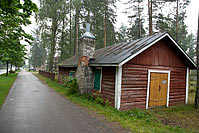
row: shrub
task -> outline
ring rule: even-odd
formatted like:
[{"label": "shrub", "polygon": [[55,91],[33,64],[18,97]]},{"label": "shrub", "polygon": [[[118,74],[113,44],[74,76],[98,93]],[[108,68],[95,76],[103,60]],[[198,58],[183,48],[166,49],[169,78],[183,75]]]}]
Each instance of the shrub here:
[{"label": "shrub", "polygon": [[105,106],[110,106],[111,104],[107,99],[105,102]]},{"label": "shrub", "polygon": [[65,87],[66,85],[66,84],[68,77],[67,77],[64,75],[62,75],[61,78],[62,82],[64,85]]},{"label": "shrub", "polygon": [[96,103],[104,106],[105,104],[105,106],[109,106],[110,104],[110,103],[107,99],[106,102],[103,98],[102,94],[98,92],[94,92],[91,96],[91,98],[89,99],[91,99],[96,102]]},{"label": "shrub", "polygon": [[[62,78],[63,80],[64,85],[66,89],[65,94],[68,95],[73,95],[78,94],[79,91],[78,86],[77,79],[72,77],[70,77],[66,80],[63,79],[65,78]],[[107,99],[106,102],[103,98],[102,94],[98,92],[95,92],[91,94],[85,94],[81,95],[79,93],[79,96],[81,96],[81,97],[86,99],[90,101],[93,101],[98,104],[105,106],[109,106],[110,104],[110,103]]]},{"label": "shrub", "polygon": [[104,105],[104,99],[100,97],[96,97],[95,100],[96,103],[99,104]]},{"label": "shrub", "polygon": [[75,78],[69,77],[68,80],[65,81],[64,84],[66,87],[66,91],[67,95],[73,95],[78,93],[78,86],[77,79]]}]

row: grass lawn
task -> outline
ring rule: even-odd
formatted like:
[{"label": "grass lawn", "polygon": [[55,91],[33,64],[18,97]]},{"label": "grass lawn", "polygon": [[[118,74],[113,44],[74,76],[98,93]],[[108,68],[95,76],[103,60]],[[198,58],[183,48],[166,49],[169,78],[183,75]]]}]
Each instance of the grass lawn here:
[{"label": "grass lawn", "polygon": [[184,128],[191,129],[191,130],[199,133],[199,110],[196,110],[194,107],[195,94],[196,86],[196,81],[190,81],[189,91],[188,100],[188,104],[186,105],[182,105],[166,108],[161,108],[151,109],[151,110],[155,115],[156,117],[162,121],[162,123],[167,124],[165,125],[178,126]]},{"label": "grass lawn", "polygon": [[191,104],[193,104],[195,99],[196,83],[197,85],[196,81],[190,81],[189,92],[188,102]]},{"label": "grass lawn", "polygon": [[189,113],[190,113],[190,115],[186,115],[187,117],[186,118],[190,119],[189,123],[193,117],[193,116],[197,117],[199,117],[195,115],[199,114],[194,110],[192,111],[193,108],[192,105],[175,107],[173,108],[169,108],[151,109],[147,110],[135,109],[129,111],[123,112],[119,111],[114,108],[98,104],[95,102],[90,100],[85,96],[81,96],[77,94],[68,96],[66,93],[66,88],[55,81],[52,81],[42,76],[37,73],[34,73],[38,78],[48,84],[48,86],[52,88],[57,92],[61,94],[68,99],[82,106],[89,108],[89,109],[93,110],[99,114],[103,115],[111,122],[116,122],[132,132],[142,132],[146,133],[161,132],[168,133],[173,132],[177,132],[181,133],[186,132],[199,132],[199,130],[197,127],[191,126],[193,128],[189,128],[189,126],[183,126],[176,124],[167,123],[163,121],[167,118],[171,118],[169,117],[178,116],[173,118],[177,118],[180,120],[185,118],[180,114]]},{"label": "grass lawn", "polygon": [[7,76],[4,74],[0,75],[0,107],[1,107],[5,100],[9,92],[9,91],[17,77],[17,73],[11,73],[13,74],[9,74],[9,76]]},{"label": "grass lawn", "polygon": [[195,132],[199,132],[199,110],[196,110],[194,107],[195,94],[196,86],[196,81],[190,81],[188,103],[187,105],[176,106],[174,107],[164,108],[160,108],[152,109],[152,110],[156,116],[157,117],[165,124],[170,125],[176,126],[176,125],[183,128],[187,128],[193,130],[195,130]]},{"label": "grass lawn", "polygon": [[199,132],[199,111],[194,108],[192,103],[187,105],[183,105],[177,106],[166,108],[161,108],[151,109],[151,110],[159,120],[160,120],[166,125],[177,126],[182,128],[191,129],[192,131]]}]

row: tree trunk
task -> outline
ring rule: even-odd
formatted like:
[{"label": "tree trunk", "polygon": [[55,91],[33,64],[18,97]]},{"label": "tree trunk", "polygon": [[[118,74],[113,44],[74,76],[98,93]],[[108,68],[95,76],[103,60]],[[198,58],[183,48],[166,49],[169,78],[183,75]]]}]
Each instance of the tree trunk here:
[{"label": "tree trunk", "polygon": [[104,23],[105,28],[104,33],[104,49],[106,46],[106,27],[107,29],[106,25],[107,13],[107,0],[105,0],[105,10]]},{"label": "tree trunk", "polygon": [[74,47],[74,55],[78,55],[78,41],[79,37],[78,39],[79,25],[79,15],[80,11],[77,7],[76,11],[75,20],[75,34]]},{"label": "tree trunk", "polygon": [[141,21],[140,8],[140,4],[138,0],[138,11],[139,23],[139,29],[138,33],[139,31],[138,38],[141,38],[142,35],[141,34],[142,29],[141,28]]},{"label": "tree trunk", "polygon": [[56,37],[57,25],[57,21],[55,20],[53,20],[52,33],[52,40],[51,47],[49,55],[49,65],[48,63],[49,69],[47,69],[51,72],[53,72],[53,64],[55,52],[56,41]]},{"label": "tree trunk", "polygon": [[10,71],[12,74],[12,64],[10,64]]},{"label": "tree trunk", "polygon": [[194,107],[197,109],[199,109],[199,12],[198,15],[198,25],[197,40],[197,47],[196,51],[197,57],[197,84],[196,91],[195,100]]},{"label": "tree trunk", "polygon": [[8,76],[8,66],[9,62],[7,60],[7,67],[6,72],[6,76]]},{"label": "tree trunk", "polygon": [[178,4],[179,0],[177,0],[176,11],[176,41],[178,41]]},{"label": "tree trunk", "polygon": [[70,46],[72,46],[72,10],[71,12],[72,8],[72,0],[70,0]]},{"label": "tree trunk", "polygon": [[152,35],[152,0],[148,0],[148,7],[149,21],[149,36]]}]

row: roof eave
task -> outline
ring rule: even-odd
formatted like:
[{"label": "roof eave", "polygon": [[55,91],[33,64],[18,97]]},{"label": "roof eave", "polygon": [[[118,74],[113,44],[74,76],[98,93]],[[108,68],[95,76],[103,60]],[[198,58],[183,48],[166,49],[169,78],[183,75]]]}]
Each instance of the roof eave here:
[{"label": "roof eave", "polygon": [[193,65],[189,67],[189,68],[193,70],[197,70],[197,66]]},{"label": "roof eave", "polygon": [[56,65],[59,67],[77,67],[77,65]]},{"label": "roof eave", "polygon": [[89,66],[119,66],[119,64],[113,63],[90,63]]}]

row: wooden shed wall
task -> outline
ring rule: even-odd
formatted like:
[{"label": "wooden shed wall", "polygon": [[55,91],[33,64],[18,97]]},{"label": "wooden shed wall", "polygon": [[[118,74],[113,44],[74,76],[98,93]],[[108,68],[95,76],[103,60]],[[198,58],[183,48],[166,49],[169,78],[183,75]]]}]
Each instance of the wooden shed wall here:
[{"label": "wooden shed wall", "polygon": [[68,78],[69,76],[70,69],[71,70],[76,71],[76,68],[68,67],[59,67],[58,81],[59,83],[63,84],[63,78]]},{"label": "wooden shed wall", "polygon": [[186,81],[186,66],[185,62],[178,53],[179,52],[174,46],[163,39],[153,46],[134,58],[123,65],[122,76],[122,82],[121,105],[120,109],[122,110],[126,110],[135,107],[142,108],[146,108],[147,87],[148,75],[148,71],[149,69],[160,70],[170,70],[170,91],[169,106],[175,105],[178,104],[183,104],[185,103]]},{"label": "wooden shed wall", "polygon": [[107,100],[112,104],[110,105],[114,107],[115,99],[115,78],[116,68],[114,67],[103,67],[102,70],[102,79],[101,88],[101,92],[103,96],[104,100]]}]

